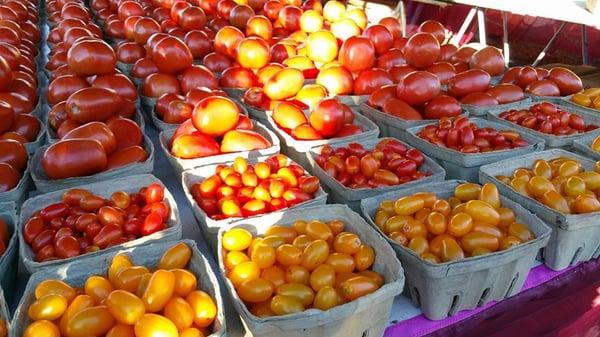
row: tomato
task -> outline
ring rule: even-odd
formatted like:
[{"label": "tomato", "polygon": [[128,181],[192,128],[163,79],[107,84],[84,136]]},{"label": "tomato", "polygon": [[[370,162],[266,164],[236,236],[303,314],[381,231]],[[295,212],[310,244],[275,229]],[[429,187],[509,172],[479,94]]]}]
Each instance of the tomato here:
[{"label": "tomato", "polygon": [[435,97],[426,103],[424,117],[427,119],[439,119],[443,117],[451,117],[460,115],[462,109],[458,101],[453,97],[445,95],[440,95]]},{"label": "tomato", "polygon": [[423,119],[420,113],[411,106],[404,101],[400,99],[394,98],[390,98],[392,99],[387,100],[383,106],[383,111],[391,115],[407,120],[421,120]]},{"label": "tomato", "polygon": [[498,101],[499,104],[505,104],[515,102],[524,99],[524,94],[522,90],[519,86],[512,84],[499,84],[485,91]]},{"label": "tomato", "polygon": [[417,33],[409,38],[403,50],[404,52],[404,56],[408,64],[416,68],[421,69],[427,68],[431,65],[438,59],[440,52],[440,46],[438,41],[435,36],[429,33]]},{"label": "tomato", "polygon": [[217,31],[214,41],[214,47],[215,51],[231,58],[235,58],[235,52],[237,44],[244,38],[244,34],[238,28],[231,26],[227,26]]},{"label": "tomato", "polygon": [[482,70],[478,69],[472,69],[458,74],[453,78],[448,81],[448,92],[456,97],[461,97],[473,92],[482,92],[486,90],[489,85],[490,81],[490,75],[486,72]]},{"label": "tomato", "polygon": [[40,320],[42,321],[31,322],[26,328],[23,334],[23,337],[35,337],[39,336],[56,337],[60,337],[61,333],[56,325],[50,321],[46,320]]},{"label": "tomato", "polygon": [[311,125],[323,136],[328,137],[335,135],[342,128],[344,119],[344,113],[342,109],[342,103],[340,103],[335,99],[331,98],[329,99],[325,99],[319,102],[311,113],[309,119]]},{"label": "tomato", "polygon": [[86,308],[74,314],[68,322],[66,330],[69,336],[80,337],[92,335],[105,335],[113,326],[115,321],[106,306],[98,306]]},{"label": "tomato", "polygon": [[307,56],[313,61],[325,63],[333,61],[336,57],[338,53],[338,46],[336,38],[331,32],[324,30],[320,30],[318,29],[311,33],[308,37],[306,41],[307,52]]},{"label": "tomato", "polygon": [[69,97],[65,106],[68,116],[75,121],[81,123],[86,123],[94,121],[103,121],[118,113],[121,107],[122,99],[115,91],[103,88],[84,88],[76,92]]},{"label": "tomato", "polygon": [[277,315],[283,315],[295,313],[304,311],[305,307],[299,299],[295,297],[283,295],[277,295],[272,298],[270,306],[272,311]]},{"label": "tomato", "polygon": [[41,128],[39,120],[33,116],[24,114],[18,114],[14,116],[13,122],[11,127],[11,131],[23,136],[26,140],[28,142],[34,141],[37,138]]},{"label": "tomato", "polygon": [[350,278],[342,283],[341,287],[342,293],[345,299],[351,301],[363,296],[367,295],[377,290],[378,288],[377,284],[372,280],[365,276],[356,276]]},{"label": "tomato", "polygon": [[316,83],[326,88],[328,92],[332,95],[346,95],[352,93],[354,85],[354,80],[352,75],[350,71],[343,67],[339,66],[333,66],[326,69],[320,71],[316,79]]},{"label": "tomato", "polygon": [[9,165],[13,168],[18,172],[22,172],[25,168],[27,164],[28,156],[27,151],[24,146],[24,145],[14,140],[0,140],[0,163],[4,163]]},{"label": "tomato", "polygon": [[154,73],[147,76],[144,80],[142,87],[142,91],[144,96],[148,97],[157,98],[161,96],[166,93],[180,94],[181,91],[180,84],[176,77],[168,74],[158,73]]},{"label": "tomato", "polygon": [[339,51],[339,63],[351,71],[356,72],[371,68],[375,62],[375,47],[369,38],[363,37],[353,36],[344,41]]},{"label": "tomato", "polygon": [[81,89],[88,87],[87,82],[83,79],[75,75],[66,75],[58,78],[54,80],[49,84],[48,88],[48,92],[47,96],[49,104],[53,105],[63,101],[67,100],[71,94]]},{"label": "tomato", "polygon": [[190,50],[194,59],[201,59],[213,50],[213,47],[207,35],[204,31],[198,30],[192,30],[187,33],[184,38],[184,41]]},{"label": "tomato", "polygon": [[31,319],[35,321],[40,320],[54,320],[59,318],[66,311],[68,304],[67,300],[64,296],[57,294],[48,294],[41,297],[31,304],[28,309],[28,314]]},{"label": "tomato", "polygon": [[578,92],[583,89],[583,85],[581,79],[574,73],[570,70],[566,68],[560,67],[553,67],[549,72],[547,79],[555,83],[558,87],[560,91],[560,95],[564,96],[573,94]]},{"label": "tomato", "polygon": [[69,258],[77,256],[81,253],[80,251],[80,247],[79,243],[76,238],[70,235],[65,235],[67,236],[62,236],[57,238],[55,242],[55,252],[57,257],[62,259]]},{"label": "tomato", "polygon": [[46,174],[51,179],[62,179],[72,177],[89,175],[97,173],[105,169],[107,165],[107,157],[101,143],[96,140],[84,139],[68,139],[53,144],[47,148],[42,157],[42,165]]},{"label": "tomato", "polygon": [[460,101],[460,103],[465,104],[481,106],[495,105],[499,104],[498,100],[489,93],[475,92],[465,95]]},{"label": "tomato", "polygon": [[138,99],[137,93],[137,89],[128,77],[122,74],[111,74],[109,75],[104,75],[96,77],[92,83],[92,87],[104,88],[113,90],[120,96],[129,100],[134,101]]},{"label": "tomato", "polygon": [[501,75],[504,71],[504,59],[500,50],[496,48],[491,46],[487,46],[482,49],[477,51],[472,55],[470,60],[469,65],[471,69],[481,69],[485,71],[492,76],[496,76]]},{"label": "tomato", "polygon": [[194,126],[205,134],[215,136],[219,136],[223,135],[228,131],[234,128],[238,121],[240,113],[238,105],[230,99],[224,97],[215,96],[205,98],[196,105],[193,112],[192,119]]},{"label": "tomato", "polygon": [[266,82],[263,90],[268,97],[273,100],[281,100],[295,96],[301,89],[304,83],[304,77],[301,71],[293,68],[286,68],[279,71]]},{"label": "tomato", "polygon": [[391,32],[384,25],[379,24],[368,27],[363,33],[364,36],[369,38],[373,43],[377,55],[382,55],[393,47],[393,42],[394,38]]},{"label": "tomato", "polygon": [[6,132],[10,130],[13,124],[13,122],[16,116],[12,108],[8,103],[4,102],[0,102],[0,133],[2,133]]},{"label": "tomato", "polygon": [[69,67],[79,75],[89,76],[114,73],[116,65],[116,56],[112,48],[105,42],[101,40],[85,40],[74,43],[73,45],[69,50],[67,54],[67,60]]},{"label": "tomato", "polygon": [[132,325],[145,314],[145,310],[144,303],[136,296],[124,290],[115,290],[110,293],[106,299],[106,306],[111,314],[118,322],[129,325]]},{"label": "tomato", "polygon": [[368,245],[362,245],[357,252],[353,255],[355,263],[356,270],[363,271],[369,268],[373,265],[375,258],[375,252],[373,248]]},{"label": "tomato", "polygon": [[117,148],[116,139],[114,135],[110,129],[104,123],[100,122],[90,122],[72,130],[63,137],[63,139],[73,139],[77,138],[94,139],[100,142],[104,149],[105,153],[109,154],[113,152]]},{"label": "tomato", "polygon": [[367,69],[369,70],[364,70],[359,73],[354,83],[354,94],[359,95],[365,95],[370,94],[381,87],[393,84],[393,80],[389,74],[382,69]]},{"label": "tomato", "polygon": [[217,314],[217,309],[216,305],[210,295],[202,291],[192,291],[186,298],[186,300],[190,305],[194,313],[194,322],[198,327],[203,328],[210,326],[213,322]]},{"label": "tomato", "polygon": [[135,336],[142,337],[150,337],[158,334],[162,336],[169,337],[175,337],[179,336],[176,325],[172,321],[165,317],[160,315],[154,314],[145,314],[136,322],[134,328]]},{"label": "tomato", "polygon": [[548,80],[535,80],[525,87],[525,92],[535,95],[544,96],[560,96],[561,94],[560,89],[555,82]]},{"label": "tomato", "polygon": [[161,73],[173,74],[177,73],[191,66],[192,64],[193,57],[189,48],[185,45],[183,41],[173,37],[166,37],[158,42],[153,49],[152,53],[152,57]]},{"label": "tomato", "polygon": [[226,153],[249,151],[265,149],[271,146],[270,142],[268,140],[258,133],[250,130],[231,130],[224,135],[221,142],[220,151]]},{"label": "tomato", "polygon": [[159,69],[151,58],[146,57],[136,61],[133,66],[131,72],[131,76],[140,79],[144,79],[150,75],[154,73],[158,73]]},{"label": "tomato", "polygon": [[399,83],[397,89],[397,97],[411,105],[418,105],[422,104],[436,96],[437,96],[440,90],[440,80],[434,75],[424,71],[416,71],[405,76]]}]

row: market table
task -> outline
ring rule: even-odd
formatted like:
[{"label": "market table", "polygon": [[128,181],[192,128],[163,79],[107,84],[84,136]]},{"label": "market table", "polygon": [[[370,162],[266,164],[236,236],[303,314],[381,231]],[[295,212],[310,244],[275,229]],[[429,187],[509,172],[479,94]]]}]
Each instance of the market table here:
[{"label": "market table", "polygon": [[[581,45],[581,52],[583,64],[588,64],[588,52],[587,27],[600,28],[600,17],[589,12],[585,7],[586,0],[538,0],[516,1],[472,0],[412,0],[415,2],[440,6],[445,6],[457,4],[471,7],[459,31],[452,37],[451,41],[458,44],[477,13],[478,18],[479,42],[486,45],[485,16],[484,9],[498,10],[502,13],[503,33],[503,45],[505,60],[507,66],[510,59],[507,23],[507,13],[545,18],[563,22],[557,30],[532,64],[536,66],[541,61],[556,39],[561,33],[567,22],[581,25],[582,32]],[[396,10],[403,25],[403,31],[406,32],[406,13],[404,1],[399,0]]]},{"label": "market table", "polygon": [[[600,280],[600,262],[592,261],[557,272],[553,271],[538,262],[532,269],[521,293],[513,297],[500,302],[494,302],[477,309],[460,312],[454,316],[438,321],[432,321],[424,317],[419,309],[413,305],[410,299],[404,296],[399,296],[395,299],[389,321],[389,325],[385,333],[385,337],[458,336],[465,336],[465,329],[470,329],[475,326],[483,326],[491,323],[495,317],[505,312],[514,305],[519,306],[526,304],[533,298],[543,297],[554,289],[565,287],[570,283],[586,281],[592,283]],[[156,149],[155,156],[155,165],[153,174],[158,177],[173,194],[177,202],[183,227],[183,238],[194,240],[198,245],[199,250],[208,257],[213,268],[219,269],[203,237],[186,199],[181,184],[181,178],[171,168],[164,153],[160,149],[158,137],[159,131],[150,125],[146,125],[146,133],[152,140]],[[226,316],[229,336],[236,337],[244,336],[244,329],[231,303],[226,298]],[[22,271],[19,275],[18,288],[14,295],[11,310],[14,311],[24,290],[28,276]],[[499,322],[498,329],[503,329],[505,320]],[[34,190],[29,195],[37,195]],[[224,290],[225,288],[222,278],[221,281]],[[476,334],[472,336],[482,336]]]}]

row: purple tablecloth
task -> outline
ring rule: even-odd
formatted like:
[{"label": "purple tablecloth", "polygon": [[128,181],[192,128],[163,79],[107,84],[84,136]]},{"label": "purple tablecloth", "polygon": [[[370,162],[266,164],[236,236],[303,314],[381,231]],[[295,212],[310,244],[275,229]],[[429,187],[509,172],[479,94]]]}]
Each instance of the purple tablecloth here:
[{"label": "purple tablecloth", "polygon": [[[444,330],[449,327],[459,324],[481,313],[484,313],[495,307],[499,302],[492,302],[484,306],[472,310],[464,311],[446,319],[438,321],[433,321],[429,320],[423,315],[418,316],[395,324],[388,327],[385,332],[385,337],[418,337],[423,336]],[[533,268],[530,272],[523,288],[520,293],[511,299],[518,298],[530,290],[535,289],[543,291],[546,283],[563,275],[568,275],[574,271],[591,263],[596,266],[597,262],[591,262],[587,264],[581,264],[575,267],[571,267],[558,272],[551,270],[543,265]]]}]

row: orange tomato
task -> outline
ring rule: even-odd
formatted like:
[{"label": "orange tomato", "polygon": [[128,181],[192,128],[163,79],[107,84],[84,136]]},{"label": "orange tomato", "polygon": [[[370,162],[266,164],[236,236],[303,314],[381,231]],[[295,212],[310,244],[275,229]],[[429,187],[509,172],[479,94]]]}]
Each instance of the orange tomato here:
[{"label": "orange tomato", "polygon": [[32,323],[28,325],[23,334],[23,337],[37,337],[41,336],[48,337],[61,337],[61,333],[56,325],[50,321],[46,320],[37,321]]},{"label": "orange tomato", "polygon": [[277,295],[272,298],[270,305],[271,311],[277,315],[285,315],[304,311],[305,307],[300,300],[294,297],[282,295]]},{"label": "orange tomato", "polygon": [[115,290],[109,294],[106,300],[106,304],[108,309],[111,314],[118,322],[129,325],[133,325],[140,318],[145,314],[146,310],[143,302],[138,297],[131,293],[123,290]]},{"label": "orange tomato", "polygon": [[180,297],[174,297],[169,300],[165,306],[164,312],[164,316],[173,322],[179,331],[191,327],[194,322],[194,313],[191,307],[186,300]]},{"label": "orange tomato", "polygon": [[287,283],[277,288],[276,294],[280,296],[285,296],[294,298],[298,300],[305,306],[309,306],[313,303],[314,297],[314,291],[308,286],[303,284],[297,283]]},{"label": "orange tomato", "polygon": [[174,294],[178,296],[183,297],[187,296],[189,293],[197,288],[197,279],[195,275],[191,272],[187,270],[183,269],[173,269],[171,271],[175,277]]},{"label": "orange tomato", "polygon": [[68,301],[64,296],[57,294],[48,294],[41,297],[31,304],[28,309],[28,314],[31,319],[35,321],[40,320],[49,320],[51,321],[60,318],[67,309],[68,305]]},{"label": "orange tomato", "polygon": [[284,244],[279,246],[276,251],[276,255],[277,263],[285,267],[293,265],[298,265],[302,263],[302,256],[303,254],[301,249],[293,245],[289,244]]},{"label": "orange tomato", "polygon": [[158,269],[181,269],[186,267],[191,257],[192,252],[190,247],[183,243],[178,243],[167,250],[162,256],[159,262]]},{"label": "orange tomato", "polygon": [[190,304],[194,313],[194,322],[198,327],[203,328],[210,326],[213,322],[217,314],[217,308],[211,296],[206,293],[202,291],[197,290],[192,292],[186,297],[186,301]]},{"label": "orange tomato", "polygon": [[368,277],[364,276],[355,276],[343,282],[342,286],[342,291],[344,298],[350,301],[354,300],[358,298],[369,294],[377,290],[378,288],[377,284],[373,280]]},{"label": "orange tomato", "polygon": [[239,285],[237,289],[236,289],[240,298],[246,302],[254,303],[258,303],[263,302],[270,298],[274,292],[274,288],[273,284],[269,281],[261,278],[257,278],[252,280],[246,281]]},{"label": "orange tomato", "polygon": [[109,267],[108,274],[108,278],[110,282],[114,284],[116,281],[118,273],[129,267],[133,266],[132,262],[128,256],[124,254],[116,254],[113,258]]},{"label": "orange tomato", "polygon": [[355,266],[358,271],[362,271],[367,269],[372,266],[375,260],[375,252],[373,248],[369,245],[362,245],[357,252],[353,255],[355,262]]},{"label": "orange tomato", "polygon": [[68,337],[79,337],[100,336],[104,335],[114,326],[115,322],[113,317],[106,306],[98,306],[86,308],[74,314],[68,322],[66,330]]},{"label": "orange tomato", "polygon": [[44,280],[37,285],[35,289],[35,298],[39,299],[44,296],[50,294],[54,294],[61,295],[65,297],[69,303],[77,296],[76,290],[64,282],[59,280]]},{"label": "orange tomato", "polygon": [[315,296],[314,302],[313,304],[314,308],[319,309],[324,311],[329,309],[338,305],[337,297],[337,293],[333,287],[329,286],[324,286],[319,290]]},{"label": "orange tomato", "polygon": [[145,290],[141,299],[143,302],[147,312],[156,312],[161,311],[169,300],[173,295],[175,288],[175,275],[170,271],[159,269],[153,273]]},{"label": "orange tomato", "polygon": [[322,288],[326,286],[333,286],[336,277],[336,273],[333,267],[327,264],[321,264],[313,270],[310,276],[310,284],[312,289],[317,292]]},{"label": "orange tomato", "polygon": [[114,289],[113,286],[108,279],[104,278],[105,277],[95,275],[88,278],[84,285],[84,293],[92,297],[97,304],[102,302]]},{"label": "orange tomato", "polygon": [[158,335],[166,337],[177,337],[179,336],[177,328],[173,322],[167,318],[160,315],[154,314],[146,314],[136,322],[134,327],[135,335],[137,337],[152,337]]}]

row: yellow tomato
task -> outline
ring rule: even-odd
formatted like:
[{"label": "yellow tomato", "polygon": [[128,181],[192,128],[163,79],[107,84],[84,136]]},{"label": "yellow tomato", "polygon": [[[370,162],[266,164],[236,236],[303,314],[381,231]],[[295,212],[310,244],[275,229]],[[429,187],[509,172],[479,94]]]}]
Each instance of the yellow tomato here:
[{"label": "yellow tomato", "polygon": [[217,314],[217,309],[216,305],[211,296],[206,293],[202,291],[192,291],[186,298],[186,300],[190,305],[194,314],[194,322],[198,327],[203,328],[210,326],[213,322]]},{"label": "yellow tomato", "polygon": [[62,316],[66,310],[68,306],[68,301],[64,296],[56,294],[47,294],[34,302],[29,306],[28,310],[28,314],[31,319],[35,321],[40,320],[55,320]]},{"label": "yellow tomato", "polygon": [[146,314],[136,322],[134,329],[136,337],[154,337],[158,336],[165,337],[179,337],[178,331],[174,323],[167,318],[156,314]]},{"label": "yellow tomato", "polygon": [[192,253],[191,248],[187,245],[183,243],[178,243],[167,250],[162,256],[159,262],[158,268],[167,270],[174,269],[182,269],[186,267],[191,257]]},{"label": "yellow tomato", "polygon": [[147,312],[156,312],[161,311],[169,300],[173,295],[175,287],[175,276],[171,271],[163,270],[157,270],[152,275],[144,293],[141,298],[145,306]]},{"label": "yellow tomato", "polygon": [[133,325],[140,318],[145,314],[146,310],[143,302],[138,297],[131,293],[123,290],[115,290],[108,295],[106,302],[107,307],[111,314],[118,322],[129,325]]}]

